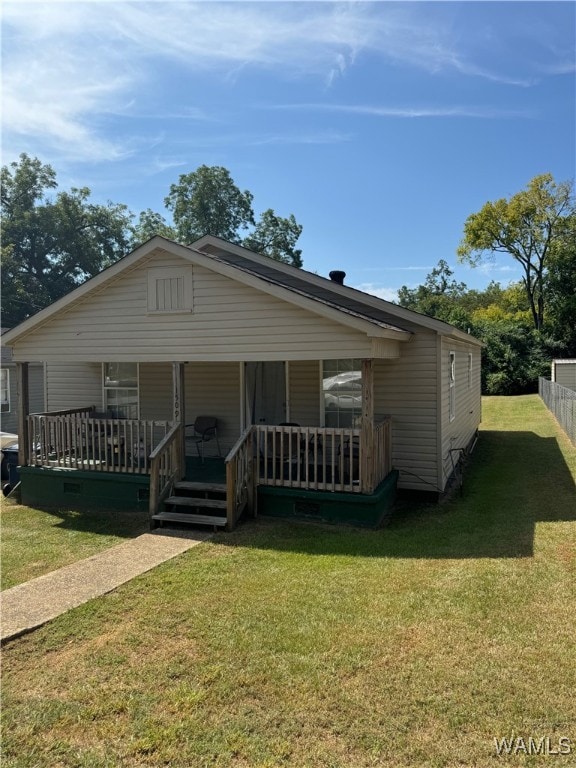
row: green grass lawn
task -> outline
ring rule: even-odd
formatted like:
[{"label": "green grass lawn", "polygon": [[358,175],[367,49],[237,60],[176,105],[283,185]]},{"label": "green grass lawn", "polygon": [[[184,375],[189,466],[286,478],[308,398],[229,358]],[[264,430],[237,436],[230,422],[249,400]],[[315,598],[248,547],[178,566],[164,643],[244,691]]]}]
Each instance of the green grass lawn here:
[{"label": "green grass lawn", "polygon": [[[482,434],[464,478],[463,494],[442,505],[400,504],[390,526],[378,532],[261,520],[246,523],[232,534],[222,534],[100,599],[89,602],[28,635],[8,643],[3,652],[3,766],[29,768],[41,766],[116,767],[353,768],[529,766],[536,765],[573,766],[576,762],[576,652],[575,647],[576,453],[536,396],[486,399]],[[494,740],[512,736],[543,741],[541,749],[565,750],[569,738],[572,754],[497,756]]]},{"label": "green grass lawn", "polygon": [[1,571],[1,588],[5,589],[44,574],[118,544],[124,539],[149,530],[149,518],[147,512],[121,512],[101,510],[80,512],[60,510],[42,511],[7,502],[2,504],[0,553]]}]

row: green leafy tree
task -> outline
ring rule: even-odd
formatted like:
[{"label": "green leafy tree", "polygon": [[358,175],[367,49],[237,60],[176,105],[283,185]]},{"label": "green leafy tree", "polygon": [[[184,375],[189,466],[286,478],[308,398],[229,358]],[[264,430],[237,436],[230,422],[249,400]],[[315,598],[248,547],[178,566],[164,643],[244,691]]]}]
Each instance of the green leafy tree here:
[{"label": "green leafy tree", "polygon": [[98,205],[91,202],[89,188],[74,188],[54,194],[57,184],[54,169],[23,153],[18,161],[2,168],[1,175],[2,249],[2,325],[11,327],[66,294],[73,288],[115,261],[127,251],[130,241],[132,215],[125,206],[110,203]]},{"label": "green leafy tree", "polygon": [[547,273],[556,242],[564,230],[566,218],[573,214],[575,209],[572,184],[568,182],[556,184],[551,174],[545,174],[533,177],[526,189],[509,198],[486,203],[479,212],[470,215],[464,224],[464,236],[458,249],[459,260],[476,265],[488,254],[493,257],[495,253],[506,253],[521,265],[523,282],[534,327],[542,331],[544,324]]},{"label": "green leafy tree", "polygon": [[462,301],[467,291],[466,284],[453,280],[453,272],[445,260],[440,260],[438,264],[427,276],[424,284],[412,289],[402,285],[398,292],[398,303],[402,306],[427,315],[464,328],[469,324],[469,312]]},{"label": "green leafy tree", "polygon": [[158,235],[177,241],[178,237],[175,228],[169,225],[161,214],[155,212],[148,208],[144,211],[140,213],[138,220],[134,226],[131,246],[132,250],[153,237]]},{"label": "green leafy tree", "polygon": [[187,244],[207,234],[220,237],[230,242],[241,243],[239,231],[255,224],[252,206],[253,195],[247,190],[241,191],[235,184],[228,170],[223,167],[202,165],[196,171],[180,175],[178,183],[171,185],[169,194],[165,199],[165,205],[172,213],[178,241]]},{"label": "green leafy tree", "polygon": [[576,215],[572,215],[565,220],[565,228],[557,240],[549,263],[548,284],[548,324],[549,331],[562,346],[562,355],[569,357],[576,357]]},{"label": "green leafy tree", "polygon": [[267,209],[262,214],[253,232],[244,239],[242,244],[247,248],[253,251],[300,268],[303,264],[301,256],[302,251],[296,248],[296,243],[302,231],[302,226],[297,223],[294,215],[284,218],[276,215],[273,209]]},{"label": "green leafy tree", "polygon": [[[180,175],[178,182],[171,185],[169,194],[165,199],[166,208],[173,213],[174,228],[169,227],[161,216],[150,211],[143,212],[137,228],[137,241],[141,242],[154,234],[168,232],[166,236],[188,245],[208,233],[272,258],[298,267],[302,266],[301,250],[295,248],[302,229],[292,214],[286,218],[279,216],[270,208],[264,211],[256,224],[252,207],[253,195],[247,190],[241,191],[234,182],[228,170],[223,167],[202,165],[193,172]],[[252,227],[252,231],[245,235],[242,233]]]}]

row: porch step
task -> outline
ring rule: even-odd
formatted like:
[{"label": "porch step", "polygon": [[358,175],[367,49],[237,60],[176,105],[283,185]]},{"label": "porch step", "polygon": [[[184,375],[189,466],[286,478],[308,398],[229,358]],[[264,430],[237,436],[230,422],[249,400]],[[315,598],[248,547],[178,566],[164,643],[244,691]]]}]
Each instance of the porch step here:
[{"label": "porch step", "polygon": [[178,512],[167,511],[163,511],[152,516],[153,525],[161,524],[164,522],[173,522],[196,525],[207,525],[217,527],[225,527],[227,522],[226,517]]},{"label": "porch step", "polygon": [[227,504],[226,500],[220,499],[213,499],[184,496],[171,496],[164,500],[167,506],[174,505],[197,508],[198,507],[216,509],[227,509]]},{"label": "porch step", "polygon": [[174,484],[174,489],[177,491],[188,491],[212,493],[226,494],[226,485],[217,483],[209,483],[185,481],[181,481]]},{"label": "porch step", "polygon": [[226,484],[186,481],[174,482],[172,495],[164,500],[164,510],[152,516],[152,527],[161,525],[165,522],[173,522],[192,526],[197,525],[213,526],[214,529],[223,528],[227,525],[226,508]]}]

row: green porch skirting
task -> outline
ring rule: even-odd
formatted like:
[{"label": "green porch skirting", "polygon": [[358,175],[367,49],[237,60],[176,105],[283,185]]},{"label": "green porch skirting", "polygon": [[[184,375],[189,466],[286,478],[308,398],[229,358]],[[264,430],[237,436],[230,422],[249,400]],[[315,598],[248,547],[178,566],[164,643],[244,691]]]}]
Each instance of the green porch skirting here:
[{"label": "green porch skirting", "polygon": [[325,523],[350,525],[358,527],[377,528],[384,524],[390,514],[396,495],[396,490],[399,473],[395,470],[388,475],[371,495],[318,491],[304,491],[297,489],[263,486],[258,487],[258,515]]},{"label": "green porch skirting", "polygon": [[46,506],[73,509],[99,508],[140,511],[148,509],[149,497],[149,476],[76,470],[67,468],[29,467],[19,467],[22,504],[34,507]]}]

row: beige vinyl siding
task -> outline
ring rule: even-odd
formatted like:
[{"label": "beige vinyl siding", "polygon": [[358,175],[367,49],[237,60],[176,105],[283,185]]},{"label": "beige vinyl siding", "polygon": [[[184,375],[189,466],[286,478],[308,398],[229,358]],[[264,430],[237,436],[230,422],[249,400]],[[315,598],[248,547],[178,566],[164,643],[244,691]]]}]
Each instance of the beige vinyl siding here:
[{"label": "beige vinyl siding", "polygon": [[29,365],[29,407],[31,413],[45,412],[46,408],[45,385],[45,367],[43,363],[35,364],[34,363]]},{"label": "beige vinyl siding", "polygon": [[139,367],[139,382],[140,418],[144,420],[166,420],[171,421],[173,417],[173,379],[172,364],[168,363],[157,364],[141,363]]},{"label": "beige vinyl siding", "polygon": [[[480,375],[481,359],[481,351],[478,346],[448,339],[443,337],[440,342],[441,358],[440,370],[442,385],[441,410],[441,483],[442,490],[453,471],[452,457],[455,464],[459,455],[457,450],[468,446],[480,424],[481,418],[481,379]],[[455,418],[451,421],[449,417],[449,360],[450,352],[454,352],[456,373],[455,390]],[[469,387],[468,374],[468,353],[472,353],[472,378]]]},{"label": "beige vinyl siding", "polygon": [[91,406],[95,406],[97,410],[102,410],[102,367],[100,363],[91,363],[78,362],[74,363],[47,363],[46,368],[46,411],[53,411]]},{"label": "beige vinyl siding", "polygon": [[[233,362],[224,362],[202,363],[193,362],[185,366],[185,423],[192,423],[197,416],[207,415],[216,417],[218,421],[218,430],[219,440],[224,456],[230,450],[241,434],[240,415],[240,364]],[[214,448],[211,444],[207,449],[207,453]]]},{"label": "beige vinyl siding", "polygon": [[289,363],[290,412],[290,420],[304,426],[320,426],[320,365],[318,361],[294,361]]},{"label": "beige vinyl siding", "polygon": [[[371,356],[371,341],[363,332],[352,329],[199,266],[192,267],[180,258],[161,251],[144,263],[127,270],[97,291],[93,292],[18,341],[15,350],[15,360],[87,361],[158,362],[204,360],[284,360]],[[147,312],[148,268],[161,266],[193,269],[193,311],[162,314]]]},{"label": "beige vinyl siding", "polygon": [[[29,365],[29,409],[31,413],[43,412],[46,408],[45,401],[45,388],[44,365],[40,363],[33,363]],[[2,431],[16,434],[18,427],[18,379],[16,366],[11,364],[2,367],[8,369],[9,384],[10,410],[1,413],[0,418]]]},{"label": "beige vinyl siding", "polygon": [[436,336],[435,332],[417,331],[409,344],[402,344],[400,360],[378,360],[374,362],[375,381],[374,385],[375,403],[375,416],[390,416],[392,420],[392,466],[400,472],[399,487],[405,489],[428,491],[435,491],[438,483],[437,438],[437,354]]}]

